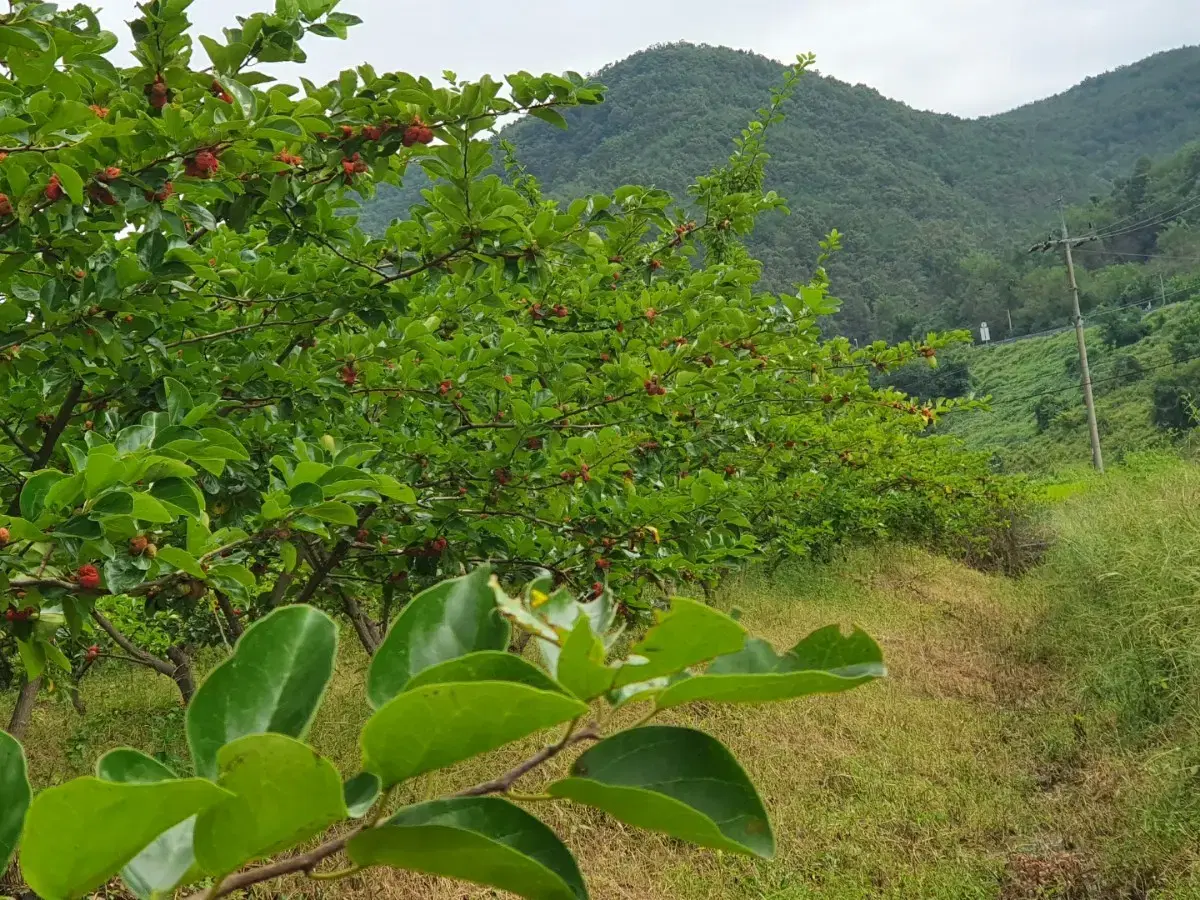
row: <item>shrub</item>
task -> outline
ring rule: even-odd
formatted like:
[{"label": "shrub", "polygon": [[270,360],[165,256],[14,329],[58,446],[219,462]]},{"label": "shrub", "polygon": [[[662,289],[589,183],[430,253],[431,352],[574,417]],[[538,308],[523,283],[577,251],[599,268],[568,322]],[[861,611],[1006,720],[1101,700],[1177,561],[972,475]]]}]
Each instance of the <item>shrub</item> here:
[{"label": "shrub", "polygon": [[1118,348],[1135,344],[1150,333],[1151,329],[1140,308],[1135,307],[1116,313],[1111,313],[1106,316],[1100,327],[1102,341],[1110,348]]},{"label": "shrub", "polygon": [[1153,424],[1161,428],[1188,429],[1200,424],[1200,415],[1197,402],[1200,397],[1200,360],[1172,374],[1160,377],[1155,381],[1153,389],[1153,406],[1151,417]]}]

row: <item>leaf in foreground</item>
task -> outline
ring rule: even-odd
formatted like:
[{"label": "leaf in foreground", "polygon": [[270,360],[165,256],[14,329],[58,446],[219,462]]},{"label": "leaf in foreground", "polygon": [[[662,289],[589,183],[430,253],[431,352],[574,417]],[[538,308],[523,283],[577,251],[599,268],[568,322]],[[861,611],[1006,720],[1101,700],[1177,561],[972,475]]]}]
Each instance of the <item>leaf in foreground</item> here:
[{"label": "leaf in foreground", "polygon": [[700,731],[681,727],[653,726],[621,731],[590,748],[575,761],[569,777],[549,785],[548,793],[604,810],[622,822],[652,831],[658,831],[698,845],[769,858],[774,855],[774,841],[767,813],[751,782],[731,753],[716,739]]},{"label": "leaf in foreground", "polygon": [[27,766],[22,748],[18,741],[4,731],[0,731],[0,874],[5,870],[17,844],[31,796],[31,791],[27,776]]},{"label": "leaf in foreground", "polygon": [[491,886],[531,900],[587,900],[587,891],[573,856],[549,827],[533,816],[508,801],[493,796],[432,801],[402,809],[379,827],[363,832],[350,841],[347,850],[350,859],[359,866],[384,865]]}]

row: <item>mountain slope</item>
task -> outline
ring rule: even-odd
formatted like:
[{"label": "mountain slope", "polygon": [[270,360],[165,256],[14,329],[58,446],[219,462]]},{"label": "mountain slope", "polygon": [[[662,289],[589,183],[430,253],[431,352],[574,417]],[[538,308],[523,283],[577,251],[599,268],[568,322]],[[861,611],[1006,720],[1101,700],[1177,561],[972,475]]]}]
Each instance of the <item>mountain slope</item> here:
[{"label": "mountain slope", "polygon": [[[954,291],[959,262],[973,250],[1016,246],[1051,215],[1056,196],[1075,201],[1108,189],[1098,170],[1124,171],[1141,154],[1164,152],[1200,135],[1200,47],[1163,53],[1087,82],[1061,95],[998,116],[969,120],[914,110],[875,91],[814,74],[807,76],[770,141],[769,184],[790,200],[793,216],[765,219],[754,239],[754,250],[764,260],[766,285],[779,290],[806,276],[820,238],[834,227],[846,234],[845,251],[831,267],[835,288],[845,304],[837,329],[854,337],[905,336],[916,328],[965,324],[945,321],[939,312]],[[569,111],[570,128],[562,132],[535,121],[520,121],[504,130],[522,160],[552,194],[567,197],[633,183],[655,184],[681,197],[688,183],[728,155],[730,142],[781,79],[783,66],[758,55],[722,48],[677,44],[642,51],[595,74],[610,90],[605,105]],[[412,191],[385,195],[369,209],[364,223],[373,228],[403,212]]]}]

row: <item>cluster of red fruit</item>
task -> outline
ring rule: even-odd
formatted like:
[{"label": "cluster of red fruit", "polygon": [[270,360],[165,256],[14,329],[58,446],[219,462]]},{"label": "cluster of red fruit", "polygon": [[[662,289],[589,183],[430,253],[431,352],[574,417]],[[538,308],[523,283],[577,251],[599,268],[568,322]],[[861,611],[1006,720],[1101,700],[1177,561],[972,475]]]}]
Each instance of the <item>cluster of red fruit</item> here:
[{"label": "cluster of red fruit", "polygon": [[350,185],[355,175],[364,173],[369,170],[369,165],[361,159],[361,155],[356,151],[352,156],[343,158],[340,163],[343,170],[345,183]]},{"label": "cluster of red fruit", "polygon": [[448,540],[444,537],[439,537],[426,541],[422,547],[409,547],[404,550],[404,555],[415,557],[423,556],[428,557],[438,556],[446,551],[449,545]]},{"label": "cluster of red fruit", "polygon": [[170,198],[174,193],[174,187],[172,182],[166,181],[160,188],[154,191],[145,190],[144,195],[147,201],[163,202]]},{"label": "cluster of red fruit", "polygon": [[166,82],[163,78],[161,74],[157,74],[153,82],[145,86],[144,92],[147,96],[152,107],[159,110],[166,106],[170,101],[170,91]]},{"label": "cluster of red fruit", "polygon": [[358,382],[359,374],[353,364],[346,364],[340,371],[340,377],[343,383],[347,386],[352,386]]},{"label": "cluster of red fruit", "polygon": [[146,535],[138,535],[131,539],[129,543],[129,548],[132,555],[139,556],[143,555],[149,558],[154,558],[157,554],[157,547]]},{"label": "cluster of red fruit", "polygon": [[201,149],[185,161],[185,174],[190,177],[205,179],[211,178],[219,169],[219,161],[216,153],[211,149]]},{"label": "cluster of red fruit", "polygon": [[32,618],[36,611],[33,607],[28,607],[18,610],[10,607],[5,612],[5,620],[9,622],[22,622],[27,621]]},{"label": "cluster of red fruit", "polygon": [[13,208],[9,198],[5,193],[0,193],[0,217],[8,217],[13,215]]},{"label": "cluster of red fruit", "polygon": [[689,221],[678,226],[674,229],[675,237],[671,242],[671,246],[680,246],[684,236],[695,230],[696,226],[695,222]]},{"label": "cluster of red fruit", "polygon": [[659,383],[657,375],[652,377],[644,382],[644,388],[647,394],[653,396],[659,396],[667,394],[666,388]]},{"label": "cluster of red fruit", "polygon": [[78,569],[76,575],[77,583],[86,590],[95,590],[101,587],[101,578],[98,569],[93,565],[89,564],[85,564]]},{"label": "cluster of red fruit", "polygon": [[297,167],[303,164],[303,158],[297,155],[291,153],[286,149],[279,152],[273,159],[289,166]]},{"label": "cluster of red fruit", "polygon": [[110,165],[95,175],[96,182],[89,185],[88,194],[93,201],[107,206],[113,206],[117,204],[117,199],[105,185],[115,182],[121,175],[121,168]]},{"label": "cluster of red fruit", "polygon": [[534,302],[530,308],[530,314],[533,319],[538,320],[545,319],[549,314],[553,314],[556,318],[565,318],[570,315],[568,307],[560,303],[553,306],[548,312],[540,302]]},{"label": "cluster of red fruit", "polygon": [[62,198],[65,194],[60,178],[57,174],[52,174],[44,192],[46,198],[52,202],[54,202]]},{"label": "cluster of red fruit", "polygon": [[109,108],[101,106],[97,104],[91,104],[89,108],[97,117],[102,119],[106,118],[109,113]]},{"label": "cluster of red fruit", "polygon": [[11,535],[9,529],[6,527],[0,527],[0,547],[7,545],[9,543]]},{"label": "cluster of red fruit", "polygon": [[407,127],[402,137],[402,144],[406,147],[410,147],[417,143],[424,144],[429,144],[433,139],[434,135],[432,129],[423,123],[420,117],[415,117]]}]

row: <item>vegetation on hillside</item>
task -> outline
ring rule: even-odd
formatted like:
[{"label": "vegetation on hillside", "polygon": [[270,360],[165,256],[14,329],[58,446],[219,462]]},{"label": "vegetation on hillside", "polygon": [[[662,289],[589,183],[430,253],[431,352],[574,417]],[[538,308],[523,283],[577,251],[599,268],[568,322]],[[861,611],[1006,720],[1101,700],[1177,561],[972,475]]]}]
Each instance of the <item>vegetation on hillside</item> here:
[{"label": "vegetation on hillside", "polygon": [[[1161,54],[1088,81],[1064,94],[1006,114],[969,121],[913,110],[864,86],[852,86],[824,76],[807,79],[786,111],[767,171],[769,183],[792,201],[792,215],[765,217],[750,245],[764,263],[764,281],[777,291],[808,278],[815,264],[814,244],[834,227],[844,235],[845,252],[827,265],[844,305],[832,330],[861,340],[878,337],[903,339],[924,331],[978,325],[977,282],[993,278],[972,255],[993,254],[1007,262],[1013,247],[1021,254],[1055,216],[1054,197],[1082,203],[1143,156],[1166,156],[1200,135],[1196,108],[1200,78],[1200,47]],[[558,132],[520,121],[504,130],[522,160],[556,197],[611,189],[631,177],[678,194],[696,173],[722,159],[724,136],[737,127],[781,71],[781,65],[751,53],[684,44],[655,47],[607,67],[598,75],[610,89],[606,105],[568,112],[569,129]],[[363,217],[374,231],[405,212],[424,183],[417,177],[398,195],[384,191]],[[1021,333],[1039,326],[1020,318],[1015,305],[1013,322]],[[1003,311],[985,319],[1004,323]]]}]

